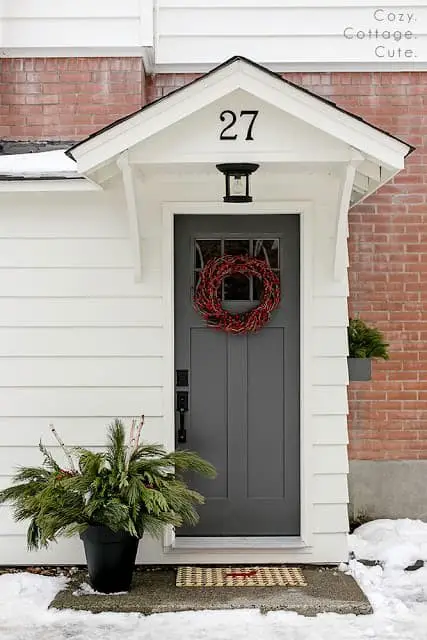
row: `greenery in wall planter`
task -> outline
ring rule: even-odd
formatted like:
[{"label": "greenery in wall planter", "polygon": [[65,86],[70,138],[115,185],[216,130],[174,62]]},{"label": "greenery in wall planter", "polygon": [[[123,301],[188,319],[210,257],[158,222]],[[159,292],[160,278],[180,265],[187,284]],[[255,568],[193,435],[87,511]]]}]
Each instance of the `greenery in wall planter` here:
[{"label": "greenery in wall planter", "polygon": [[30,520],[27,535],[28,549],[37,549],[47,546],[61,536],[80,535],[84,545],[90,580],[95,590],[105,592],[127,591],[130,587],[139,541],[145,532],[159,538],[166,526],[194,525],[198,520],[196,506],[205,501],[200,494],[188,488],[182,474],[191,471],[211,477],[215,476],[214,467],[193,452],[180,450],[169,453],[158,444],[140,444],[140,435],[144,420],[143,415],[139,423],[134,420],[127,439],[124,424],[118,418],[109,427],[105,451],[94,452],[83,448],[68,449],[52,427],[52,431],[67,459],[67,468],[62,467],[41,443],[39,447],[44,459],[42,466],[20,468],[15,475],[12,486],[0,492],[0,503],[11,502],[16,521]]},{"label": "greenery in wall planter", "polygon": [[359,317],[354,319],[350,319],[348,329],[349,356],[348,360],[349,374],[350,381],[366,381],[371,379],[371,360],[374,358],[389,359],[388,345],[384,340],[382,333],[376,327],[370,327]]}]

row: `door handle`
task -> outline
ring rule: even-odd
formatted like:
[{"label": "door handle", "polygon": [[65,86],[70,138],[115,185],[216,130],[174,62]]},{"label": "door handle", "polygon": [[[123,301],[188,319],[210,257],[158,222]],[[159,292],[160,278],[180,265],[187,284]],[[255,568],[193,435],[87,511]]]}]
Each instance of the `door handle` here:
[{"label": "door handle", "polygon": [[179,413],[178,443],[186,443],[187,439],[187,433],[185,427],[185,413],[188,412],[188,391],[177,391],[177,410]]}]

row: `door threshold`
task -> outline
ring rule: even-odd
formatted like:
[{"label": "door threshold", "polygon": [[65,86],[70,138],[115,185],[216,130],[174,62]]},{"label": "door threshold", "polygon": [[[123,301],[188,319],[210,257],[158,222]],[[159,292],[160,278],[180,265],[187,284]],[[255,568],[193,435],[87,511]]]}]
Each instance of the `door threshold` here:
[{"label": "door threshold", "polygon": [[170,549],[171,551],[200,550],[232,550],[237,549],[246,550],[255,549],[260,550],[287,549],[298,549],[307,548],[308,546],[300,536],[238,536],[236,537],[176,537]]}]

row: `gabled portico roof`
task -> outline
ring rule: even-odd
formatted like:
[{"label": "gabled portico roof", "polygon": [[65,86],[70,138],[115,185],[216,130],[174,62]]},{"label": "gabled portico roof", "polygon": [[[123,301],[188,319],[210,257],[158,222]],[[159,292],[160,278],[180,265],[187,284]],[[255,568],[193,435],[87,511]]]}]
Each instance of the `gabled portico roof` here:
[{"label": "gabled portico roof", "polygon": [[77,162],[79,172],[93,178],[96,170],[114,160],[121,154],[147,139],[238,89],[242,90],[259,98],[271,105],[340,141],[361,154],[355,174],[350,203],[354,204],[374,191],[404,167],[404,158],[413,150],[412,146],[343,109],[326,99],[298,86],[260,65],[237,55],[188,84],[145,106],[138,111],[111,124],[71,147],[66,153]]}]

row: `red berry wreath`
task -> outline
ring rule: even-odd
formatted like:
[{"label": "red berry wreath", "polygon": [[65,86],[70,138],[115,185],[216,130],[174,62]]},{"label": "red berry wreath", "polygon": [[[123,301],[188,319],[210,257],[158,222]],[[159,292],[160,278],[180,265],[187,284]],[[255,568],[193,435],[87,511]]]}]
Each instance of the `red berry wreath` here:
[{"label": "red berry wreath", "polygon": [[[197,285],[193,301],[194,307],[207,322],[209,326],[231,333],[238,334],[257,332],[268,323],[272,313],[280,305],[280,283],[278,275],[269,267],[265,261],[253,257],[238,255],[227,255],[210,260],[201,271],[199,281]],[[232,313],[222,308],[222,282],[225,278],[237,273],[262,279],[263,287],[260,304],[256,307],[244,313]]]}]

